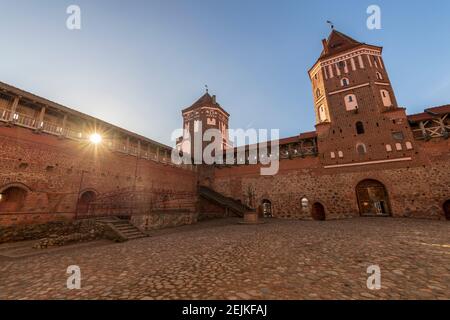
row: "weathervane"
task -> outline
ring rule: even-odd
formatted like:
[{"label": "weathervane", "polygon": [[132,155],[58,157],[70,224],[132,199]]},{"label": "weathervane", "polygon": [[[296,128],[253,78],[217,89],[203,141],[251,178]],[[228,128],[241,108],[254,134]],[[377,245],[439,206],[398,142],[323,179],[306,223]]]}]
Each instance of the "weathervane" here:
[{"label": "weathervane", "polygon": [[208,85],[205,85],[206,93],[208,93]]},{"label": "weathervane", "polygon": [[332,22],[328,20],[325,22],[328,22],[326,23],[330,25],[331,29],[334,29],[334,25],[333,22]]}]

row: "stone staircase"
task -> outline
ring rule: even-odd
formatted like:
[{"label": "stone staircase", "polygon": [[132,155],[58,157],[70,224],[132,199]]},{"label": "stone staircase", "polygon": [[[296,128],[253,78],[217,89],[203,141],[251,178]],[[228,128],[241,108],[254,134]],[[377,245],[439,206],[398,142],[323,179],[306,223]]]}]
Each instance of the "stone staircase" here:
[{"label": "stone staircase", "polygon": [[221,206],[230,210],[238,216],[243,217],[246,212],[251,212],[255,211],[255,210],[240,202],[232,198],[223,195],[207,187],[201,186],[199,188],[199,195],[206,199],[214,202]]},{"label": "stone staircase", "polygon": [[97,221],[108,225],[111,230],[115,232],[120,240],[123,241],[131,240],[145,237],[149,236],[147,234],[141,231],[128,220],[124,219],[121,219],[117,217],[109,217],[105,218],[101,218],[97,219]]}]

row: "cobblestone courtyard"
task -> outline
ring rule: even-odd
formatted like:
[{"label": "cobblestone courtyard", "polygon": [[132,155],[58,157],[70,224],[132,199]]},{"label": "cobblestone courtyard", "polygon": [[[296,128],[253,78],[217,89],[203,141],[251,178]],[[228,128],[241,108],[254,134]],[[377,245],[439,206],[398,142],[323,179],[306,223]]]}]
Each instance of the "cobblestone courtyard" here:
[{"label": "cobblestone courtyard", "polygon": [[[382,218],[361,219],[318,222],[272,220],[263,225],[238,225],[236,219],[219,220],[200,223],[196,225],[154,232],[150,237],[119,244],[107,243],[79,246],[22,258],[0,258],[0,299],[257,299],[450,299],[450,224],[445,221],[435,221]],[[366,288],[367,268],[371,265],[380,265],[382,290],[372,291]],[[81,290],[67,290],[66,283],[68,276],[65,271],[69,265],[78,265],[81,269]]]}]

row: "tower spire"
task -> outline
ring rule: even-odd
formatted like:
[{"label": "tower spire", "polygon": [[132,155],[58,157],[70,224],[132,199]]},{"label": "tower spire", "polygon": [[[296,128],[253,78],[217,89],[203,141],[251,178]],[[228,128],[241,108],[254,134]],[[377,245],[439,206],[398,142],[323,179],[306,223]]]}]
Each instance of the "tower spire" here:
[{"label": "tower spire", "polygon": [[205,85],[206,94],[207,92],[208,94],[209,88],[208,90],[208,85]]},{"label": "tower spire", "polygon": [[334,30],[334,25],[332,21],[328,20],[325,22],[330,25],[331,29]]}]

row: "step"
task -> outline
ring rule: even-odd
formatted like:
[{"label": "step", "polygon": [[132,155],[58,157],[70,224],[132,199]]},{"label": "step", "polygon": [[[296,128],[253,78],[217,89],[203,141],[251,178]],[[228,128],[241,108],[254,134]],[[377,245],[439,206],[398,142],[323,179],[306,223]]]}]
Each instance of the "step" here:
[{"label": "step", "polygon": [[136,229],[132,229],[128,230],[119,230],[120,232],[128,234],[135,233],[142,233],[140,230]]},{"label": "step", "polygon": [[114,226],[118,229],[131,229],[129,228],[133,229],[136,229],[136,227],[132,226]]},{"label": "step", "polygon": [[142,234],[140,235],[139,235],[127,237],[128,239],[129,240],[143,238],[147,236]]}]

